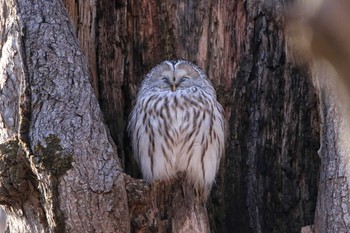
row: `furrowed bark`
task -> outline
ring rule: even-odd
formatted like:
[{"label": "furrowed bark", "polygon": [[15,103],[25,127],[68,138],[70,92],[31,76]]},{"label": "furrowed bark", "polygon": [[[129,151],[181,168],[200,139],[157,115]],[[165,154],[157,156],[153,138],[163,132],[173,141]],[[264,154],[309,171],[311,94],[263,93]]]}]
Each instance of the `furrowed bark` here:
[{"label": "furrowed bark", "polygon": [[[317,105],[317,94],[311,80],[311,71],[309,67],[299,65],[298,59],[292,56],[286,46],[285,23],[282,1],[271,1],[269,5],[261,1],[180,1],[169,0],[157,2],[141,1],[106,1],[92,3],[65,1],[81,42],[87,43],[87,35],[93,31],[93,25],[99,25],[96,36],[89,39],[96,40],[96,63],[90,65],[98,70],[97,74],[98,92],[103,112],[118,148],[127,173],[140,178],[138,167],[133,161],[128,139],[124,132],[128,115],[133,105],[137,90],[145,74],[156,64],[166,59],[186,59],[191,60],[203,68],[216,87],[219,100],[224,107],[229,124],[229,131],[226,155],[222,163],[216,185],[213,189],[208,207],[212,232],[300,232],[301,227],[313,223],[316,199],[319,164],[317,153],[319,146],[319,123]],[[96,14],[96,21],[92,25],[87,19],[91,19]],[[92,54],[91,47],[85,53]],[[170,202],[163,204],[170,206]]]},{"label": "furrowed bark", "polygon": [[[130,225],[133,224],[133,231],[142,232],[153,232],[157,228],[159,233],[166,229],[173,232],[209,232],[207,213],[202,203],[196,203],[192,187],[184,186],[180,183],[155,185],[150,189],[143,183],[129,177],[127,184],[135,189],[133,194],[126,185],[117,154],[117,150],[103,122],[102,115],[89,80],[86,64],[63,6],[60,1],[18,1],[10,3],[3,13],[9,21],[14,20],[16,28],[13,34],[18,36],[16,43],[10,43],[12,55],[8,57],[9,63],[15,62],[15,67],[20,67],[19,74],[15,74],[13,78],[17,83],[8,83],[6,77],[2,78],[9,85],[4,87],[1,93],[9,94],[9,100],[4,94],[1,99],[6,110],[2,111],[5,121],[11,121],[11,116],[18,120],[13,123],[18,128],[3,127],[1,132],[5,135],[0,148],[3,159],[8,162],[1,165],[4,172],[10,166],[7,176],[17,175],[27,185],[19,190],[9,180],[8,189],[3,188],[3,192],[11,192],[1,202],[6,208],[9,219],[10,232],[130,232]],[[135,197],[141,190],[147,198],[143,206],[141,215],[146,215],[150,222],[133,223],[129,215],[129,205],[134,215],[136,207],[132,204]],[[172,197],[173,204],[170,208],[166,201],[168,197]],[[158,214],[146,212],[148,206]],[[8,33],[6,38],[12,42],[12,34]],[[11,100],[16,107],[10,106],[7,101]],[[6,15],[7,11],[14,10],[12,15]],[[12,113],[8,107],[19,110]],[[182,188],[173,193],[174,187]],[[181,189],[189,191],[182,195]],[[18,168],[12,163],[19,163]],[[185,200],[185,205],[179,204]]]},{"label": "furrowed bark", "polygon": [[348,40],[350,34],[350,30],[346,22],[350,20],[349,12],[350,4],[348,1],[311,1],[305,2],[302,7],[312,10],[307,11],[303,10],[298,13],[302,20],[299,24],[302,34],[306,39],[303,44],[304,48],[303,52],[306,57],[314,60],[313,73],[313,78],[318,90],[320,102],[319,110],[321,118],[321,134],[319,155],[321,159],[320,176],[317,204],[314,225],[312,229],[315,233],[320,232],[349,232],[350,220],[349,171],[349,160],[350,150],[349,137],[350,127],[349,123],[350,115],[349,107],[350,97],[350,71],[349,67],[350,57],[350,44]]},{"label": "furrowed bark", "polygon": [[[154,2],[143,1],[64,1],[76,30],[71,25],[60,1],[0,0],[1,47],[0,110],[0,150],[1,162],[0,203],[6,207],[12,232],[209,232],[208,215],[212,232],[299,232],[302,226],[312,224],[316,198],[319,162],[316,151],[319,145],[319,125],[316,92],[312,85],[310,68],[298,64],[286,46],[285,25],[281,1],[275,0],[269,5],[253,0],[243,1],[180,1],[170,0]],[[125,175],[121,169],[138,178],[140,173],[132,159],[128,138],[124,133],[128,115],[134,102],[138,87],[148,70],[162,60],[179,58],[191,60],[203,68],[215,85],[219,100],[224,107],[229,126],[226,154],[208,204],[208,213],[203,203],[197,202],[192,189],[183,184],[182,180],[149,185]],[[85,59],[76,40],[77,34]],[[105,127],[103,117],[111,133]]]},{"label": "furrowed bark", "polygon": [[[89,81],[86,63],[79,47],[63,5],[58,1],[7,1],[4,12],[7,20],[15,22],[13,32],[4,35],[10,44],[15,41],[15,46],[12,50],[13,56],[18,54],[18,58],[8,57],[14,64],[12,70],[8,69],[7,77],[14,76],[15,82],[3,89],[7,92],[11,92],[10,99],[13,98],[13,106],[5,105],[6,109],[19,110],[18,115],[12,118],[17,121],[12,128],[6,125],[2,129],[8,136],[2,141],[3,150],[7,149],[9,143],[19,150],[3,153],[14,156],[16,161],[27,173],[22,179],[32,181],[28,178],[28,172],[33,178],[30,195],[21,198],[22,203],[16,208],[10,203],[8,210],[10,229],[15,232],[82,232],[128,232],[130,228],[128,221],[128,210],[124,180],[114,144],[103,122],[100,110]],[[6,120],[12,119],[7,116],[2,117]],[[17,138],[9,141],[10,136]]]},{"label": "furrowed bark", "polygon": [[314,227],[316,232],[323,232],[327,233],[336,232],[346,232],[350,231],[350,212],[349,179],[350,175],[349,164],[350,146],[349,142],[350,128],[349,121],[350,117],[349,104],[350,100],[349,93],[345,91],[344,86],[337,81],[338,75],[332,66],[324,61],[317,60],[315,67],[315,77],[319,86],[320,94],[320,110],[322,118],[321,139],[321,147],[319,152],[321,159],[320,179],[317,204]]}]

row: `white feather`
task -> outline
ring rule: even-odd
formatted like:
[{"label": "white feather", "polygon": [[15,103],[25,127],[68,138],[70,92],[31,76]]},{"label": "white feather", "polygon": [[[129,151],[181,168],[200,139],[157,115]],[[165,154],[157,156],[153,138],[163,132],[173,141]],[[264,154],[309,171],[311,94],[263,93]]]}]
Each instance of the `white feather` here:
[{"label": "white feather", "polygon": [[[128,129],[132,139],[134,154],[141,167],[141,170],[145,180],[151,181],[156,180],[166,180],[175,177],[178,172],[185,172],[188,181],[198,187],[206,188],[210,188],[215,179],[221,157],[224,151],[224,119],[221,105],[217,102],[214,90],[210,82],[199,68],[193,65],[195,70],[201,77],[191,80],[192,86],[174,91],[172,91],[167,87],[163,88],[163,84],[159,87],[153,85],[152,80],[159,83],[159,78],[152,76],[156,75],[172,75],[168,68],[173,66],[171,62],[165,62],[166,66],[154,68],[147,76],[140,90],[134,110],[131,114]],[[178,64],[184,64],[183,60],[174,65],[173,73],[175,78],[189,75],[189,71],[178,68],[176,68]],[[201,122],[201,126],[195,128],[193,122]],[[150,131],[153,131],[154,149],[150,135]],[[187,100],[192,100],[195,104],[189,104]],[[212,129],[212,135],[210,135],[210,129]],[[169,144],[170,142],[171,146],[165,146]],[[161,69],[165,69],[163,73]]]}]

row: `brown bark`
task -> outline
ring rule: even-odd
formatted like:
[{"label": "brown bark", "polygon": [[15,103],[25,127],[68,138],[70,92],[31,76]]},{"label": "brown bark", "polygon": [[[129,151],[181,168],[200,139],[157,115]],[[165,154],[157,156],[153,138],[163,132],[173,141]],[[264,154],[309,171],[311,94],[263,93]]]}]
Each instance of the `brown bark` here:
[{"label": "brown bark", "polygon": [[[0,153],[2,161],[1,166],[1,196],[0,203],[6,207],[10,232],[130,232],[130,224],[137,232],[209,232],[207,212],[203,204],[197,201],[192,188],[177,181],[172,184],[156,184],[151,187],[135,179],[128,177],[122,172],[117,153],[117,149],[103,123],[102,115],[89,80],[86,64],[63,6],[60,1],[1,1],[5,43],[1,44],[4,69],[1,78],[3,85],[1,91],[1,130]],[[148,198],[143,201],[135,198],[138,194]],[[138,212],[130,221],[129,206],[131,207],[131,216]],[[173,187],[177,187],[175,193]]]},{"label": "brown bark", "polygon": [[[0,0],[2,34],[1,57],[3,67],[0,80],[7,80],[0,93],[0,117],[1,182],[1,204],[6,205],[11,232],[166,232],[209,232],[207,211],[203,203],[197,202],[192,189],[179,180],[171,183],[157,183],[150,185],[125,175],[121,169],[137,177],[139,172],[133,161],[125,129],[127,118],[133,104],[138,86],[149,69],[162,60],[182,58],[194,61],[206,71],[217,90],[219,100],[224,107],[229,125],[226,154],[208,206],[210,223],[213,232],[300,232],[301,227],[312,224],[317,191],[319,127],[316,93],[311,82],[309,68],[297,65],[293,56],[287,51],[284,30],[285,24],[281,9],[283,2],[275,0],[268,6],[256,0],[238,1],[180,1],[170,0],[154,2],[146,1],[64,1],[76,31],[70,27],[65,11],[59,1]],[[92,89],[88,80],[88,70],[75,37],[77,33],[89,67]],[[105,127],[96,100],[98,100],[117,149]],[[15,220],[22,223],[15,226]]]},{"label": "brown bark", "polygon": [[128,202],[130,210],[130,221],[132,232],[143,232],[147,233],[160,232],[158,233],[167,232],[196,233],[198,232],[209,233],[210,231],[206,207],[205,204],[197,200],[193,187],[185,184],[182,179],[171,181],[173,182],[158,182],[154,183],[150,186],[144,182],[138,181],[130,177],[126,177],[126,186],[128,194]]},{"label": "brown bark", "polygon": [[203,68],[213,82],[218,92],[218,98],[225,108],[230,133],[228,137],[227,152],[208,206],[212,231],[217,232],[300,232],[301,227],[313,223],[313,216],[316,200],[319,160],[316,152],[319,147],[319,125],[316,92],[311,83],[311,72],[307,66],[300,66],[286,48],[285,25],[282,9],[282,1],[272,1],[268,6],[259,1],[170,1],[111,1],[104,0],[96,2],[94,11],[90,5],[82,1],[65,1],[73,20],[81,42],[87,40],[85,29],[90,28],[90,21],[81,20],[93,17],[84,15],[88,11],[97,12],[95,25],[99,25],[96,31],[96,60],[92,67],[97,63],[97,86],[100,103],[112,135],[118,146],[118,151],[128,174],[139,176],[138,169],[133,162],[128,140],[124,132],[128,114],[131,110],[138,86],[149,69],[162,60],[181,58],[191,60]]}]

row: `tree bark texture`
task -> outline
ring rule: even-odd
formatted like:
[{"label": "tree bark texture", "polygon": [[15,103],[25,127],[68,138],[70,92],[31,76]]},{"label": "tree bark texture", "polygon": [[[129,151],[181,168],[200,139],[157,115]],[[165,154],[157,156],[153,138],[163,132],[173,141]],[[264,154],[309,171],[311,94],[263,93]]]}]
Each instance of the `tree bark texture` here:
[{"label": "tree bark texture", "polygon": [[87,64],[80,49],[72,26],[61,1],[0,1],[2,33],[1,48],[1,75],[0,104],[1,108],[0,169],[0,202],[5,208],[8,216],[9,232],[130,232],[132,226],[132,232],[209,232],[209,226],[207,212],[203,203],[197,202],[194,190],[179,180],[170,184],[160,183],[150,186],[139,180],[134,179],[124,174],[117,154],[117,149],[103,121],[100,109],[89,80]]},{"label": "tree bark texture", "polygon": [[2,174],[6,174],[2,179],[1,192],[7,194],[2,196],[1,203],[6,205],[11,232],[126,232],[130,230],[128,220],[128,210],[125,185],[115,146],[102,120],[102,115],[89,80],[86,63],[79,47],[62,2],[58,1],[25,1],[1,1],[2,41],[1,48],[4,67],[0,79],[2,83],[0,100],[2,119],[1,136]]},{"label": "tree bark texture", "polygon": [[[118,147],[118,154],[127,173],[140,178],[138,169],[132,158],[128,139],[125,133],[128,115],[133,105],[138,88],[144,76],[153,66],[166,59],[185,59],[193,61],[204,69],[215,86],[218,93],[218,99],[224,107],[229,126],[229,132],[225,157],[222,162],[216,185],[213,189],[208,207],[212,232],[300,232],[301,227],[313,223],[319,172],[319,160],[317,153],[319,146],[319,122],[316,91],[312,84],[310,68],[298,65],[297,60],[287,49],[285,31],[285,20],[283,16],[283,1],[274,0],[267,4],[262,1],[249,0],[235,1],[224,0],[220,1],[179,1],[171,0],[159,1],[109,0],[93,1],[73,1],[66,0],[65,4],[76,28],[76,32],[89,62],[92,81],[107,124]],[[133,210],[133,203],[128,203],[135,220],[139,211]],[[131,200],[137,199],[134,192],[129,192]]]},{"label": "tree bark texture", "polygon": [[350,125],[349,124],[350,113],[348,105],[350,101],[349,96],[336,80],[338,75],[332,66],[324,61],[317,61],[315,67],[315,75],[320,92],[320,112],[322,117],[321,142],[320,155],[322,159],[321,166],[321,172],[315,220],[315,232],[323,232],[327,233],[336,232],[350,232],[350,208],[349,179],[350,175],[349,164],[350,147],[349,140]]},{"label": "tree bark texture", "polygon": [[[157,183],[150,186],[123,173],[121,169],[138,178],[139,173],[133,160],[125,130],[127,119],[143,76],[156,64],[163,60],[181,58],[193,61],[204,69],[216,88],[219,100],[224,107],[229,126],[226,153],[208,205],[211,232],[299,232],[302,226],[312,224],[316,199],[319,163],[316,151],[319,146],[319,124],[316,93],[312,85],[309,68],[297,65],[295,59],[286,48],[285,23],[282,14],[282,1],[273,0],[271,6],[255,0],[237,1],[136,1],[132,0],[64,1],[76,30],[71,28],[67,15],[60,1],[0,0],[1,48],[0,105],[0,140],[1,170],[0,203],[6,207],[11,232],[209,232],[207,211],[204,204],[195,202],[194,191],[179,180],[169,184]],[[101,108],[111,136],[103,123],[98,103]],[[79,37],[80,45],[86,57],[85,61],[74,35]],[[89,66],[91,87],[86,62]]]},{"label": "tree bark texture", "polygon": [[318,90],[320,102],[321,130],[321,146],[319,152],[321,159],[320,177],[315,222],[314,226],[310,230],[327,233],[336,232],[350,232],[350,224],[349,165],[350,146],[349,141],[349,137],[350,127],[349,123],[350,115],[349,107],[350,97],[350,70],[349,66],[350,58],[350,44],[348,39],[350,35],[350,29],[347,23],[350,19],[349,11],[350,7],[350,1],[310,1],[310,11],[303,15],[301,27],[305,34],[310,35],[306,41],[306,54],[316,62],[313,68],[314,80]]}]

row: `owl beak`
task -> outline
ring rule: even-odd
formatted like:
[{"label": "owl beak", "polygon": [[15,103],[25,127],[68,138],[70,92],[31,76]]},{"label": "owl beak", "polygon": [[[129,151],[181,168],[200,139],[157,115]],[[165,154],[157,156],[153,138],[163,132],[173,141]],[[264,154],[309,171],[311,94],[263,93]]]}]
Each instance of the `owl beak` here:
[{"label": "owl beak", "polygon": [[173,92],[176,91],[176,84],[174,82],[172,85],[172,90]]}]

